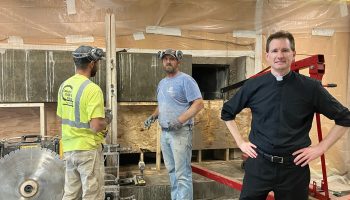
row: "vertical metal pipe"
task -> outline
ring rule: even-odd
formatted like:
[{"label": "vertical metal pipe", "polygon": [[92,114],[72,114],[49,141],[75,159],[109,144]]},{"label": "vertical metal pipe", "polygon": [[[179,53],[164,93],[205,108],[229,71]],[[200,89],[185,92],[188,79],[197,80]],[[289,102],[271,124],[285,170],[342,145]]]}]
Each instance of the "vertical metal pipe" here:
[{"label": "vertical metal pipe", "polygon": [[[321,156],[321,163],[323,179],[324,183],[322,189],[323,190],[325,191],[325,197],[328,199],[330,199],[329,196],[328,186],[327,173],[326,169],[325,158],[324,154],[322,155]],[[316,121],[317,125],[318,139],[320,143],[323,139],[322,136],[322,132],[320,118],[320,114],[318,113],[316,113]]]},{"label": "vertical metal pipe", "polygon": [[112,13],[110,16],[110,47],[111,67],[111,75],[110,73],[111,80],[111,95],[112,93],[111,100],[111,106],[113,117],[112,126],[111,134],[112,132],[112,142],[113,144],[117,144],[117,121],[118,117],[117,92],[117,70],[116,49],[116,24],[115,15]]},{"label": "vertical metal pipe", "polygon": [[[111,89],[110,91],[111,83],[111,76],[110,78],[111,72],[111,53],[110,55],[111,50],[110,39],[111,41],[110,32],[110,13],[106,13],[105,20],[105,36],[106,42],[105,40],[106,46],[106,108],[111,109],[112,109],[111,104]],[[107,135],[106,142],[110,144],[112,143],[112,140],[111,140],[113,132],[113,127],[110,127],[109,133],[111,134]],[[115,118],[114,115],[113,118]]]},{"label": "vertical metal pipe", "polygon": [[117,117],[118,119],[117,112],[117,81],[116,54],[115,50],[116,50],[115,38],[116,34],[115,23],[115,15],[112,13],[106,13],[105,20],[106,44],[106,107],[112,110],[113,118],[110,128],[110,133],[107,139],[107,143],[112,144],[117,144]]}]

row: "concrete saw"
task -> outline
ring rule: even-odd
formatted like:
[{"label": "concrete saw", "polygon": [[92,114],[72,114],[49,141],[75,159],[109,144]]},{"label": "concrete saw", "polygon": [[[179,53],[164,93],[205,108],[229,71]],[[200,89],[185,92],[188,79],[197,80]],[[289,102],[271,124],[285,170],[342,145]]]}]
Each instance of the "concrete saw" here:
[{"label": "concrete saw", "polygon": [[28,148],[22,148],[11,152],[0,159],[0,200],[61,200],[63,196],[64,190],[65,168],[63,160],[59,159],[59,155],[52,151],[51,150],[39,147],[30,147]]}]

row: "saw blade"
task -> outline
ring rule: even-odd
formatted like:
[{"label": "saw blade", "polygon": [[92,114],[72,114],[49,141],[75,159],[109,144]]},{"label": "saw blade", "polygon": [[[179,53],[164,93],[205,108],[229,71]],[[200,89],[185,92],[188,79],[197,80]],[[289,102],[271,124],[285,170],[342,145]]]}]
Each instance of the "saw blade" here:
[{"label": "saw blade", "polygon": [[64,161],[60,159],[58,154],[48,149],[37,147],[33,147],[29,148],[24,148],[11,152],[0,160],[0,200],[61,200],[64,192],[64,180],[65,172]]}]

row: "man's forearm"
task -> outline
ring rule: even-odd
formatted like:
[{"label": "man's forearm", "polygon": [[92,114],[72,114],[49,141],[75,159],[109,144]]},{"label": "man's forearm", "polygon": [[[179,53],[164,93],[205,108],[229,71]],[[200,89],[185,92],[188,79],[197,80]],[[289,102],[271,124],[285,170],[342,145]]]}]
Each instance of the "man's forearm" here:
[{"label": "man's forearm", "polygon": [[244,140],[239,131],[236,123],[234,120],[229,120],[231,121],[225,121],[225,123],[229,130],[231,134],[235,140],[238,146],[244,142]]},{"label": "man's forearm", "polygon": [[159,110],[158,105],[155,110],[152,114],[153,117],[158,117],[159,113]]},{"label": "man's forearm", "polygon": [[93,118],[90,122],[90,129],[94,131],[96,133],[100,132],[106,128],[107,124],[104,118]]},{"label": "man's forearm", "polygon": [[178,119],[180,123],[184,123],[195,116],[200,110],[204,108],[204,106],[202,98],[200,99],[196,99],[189,108],[188,110],[187,110],[182,114],[178,117]]},{"label": "man's forearm", "polygon": [[238,146],[242,152],[248,155],[248,156],[252,158],[256,158],[257,157],[257,153],[256,150],[257,146],[250,142],[244,140],[239,131],[236,122],[233,120],[229,120],[231,121],[225,121],[226,124],[231,134],[234,138]]},{"label": "man's forearm", "polygon": [[322,149],[324,153],[325,152],[338,140],[349,130],[349,127],[345,127],[337,125],[334,125],[331,130],[330,130],[328,134],[319,144],[319,145]]},{"label": "man's forearm", "polygon": [[294,160],[295,165],[305,166],[310,162],[323,154],[340,138],[347,132],[348,128],[342,126],[336,125],[332,127],[332,128],[328,134],[320,143],[315,146],[311,146],[300,149],[294,152],[293,155],[296,156]]}]

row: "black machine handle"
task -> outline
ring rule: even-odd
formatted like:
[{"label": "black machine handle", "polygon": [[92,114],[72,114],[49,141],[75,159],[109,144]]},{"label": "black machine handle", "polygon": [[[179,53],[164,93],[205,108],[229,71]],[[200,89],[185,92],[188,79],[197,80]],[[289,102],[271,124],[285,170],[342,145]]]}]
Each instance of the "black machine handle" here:
[{"label": "black machine handle", "polygon": [[221,93],[225,93],[231,90],[241,87],[248,79],[246,79],[244,80],[231,85],[221,88],[220,91]]},{"label": "black machine handle", "polygon": [[[41,143],[41,135],[23,135],[22,138],[22,143]],[[29,141],[27,141],[27,139],[32,139]]]},{"label": "black machine handle", "polygon": [[[221,88],[220,91],[221,93],[225,93],[229,91],[240,87],[244,85],[243,84],[250,78],[243,80],[228,86]],[[249,78],[257,77],[255,76],[261,75],[268,72],[268,69],[269,71],[271,67],[269,66],[251,77]]]},{"label": "black machine handle", "polygon": [[330,83],[323,85],[323,87],[337,87],[337,84],[333,83]]}]

